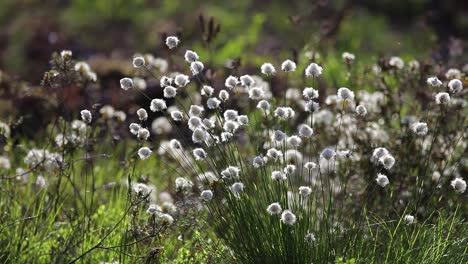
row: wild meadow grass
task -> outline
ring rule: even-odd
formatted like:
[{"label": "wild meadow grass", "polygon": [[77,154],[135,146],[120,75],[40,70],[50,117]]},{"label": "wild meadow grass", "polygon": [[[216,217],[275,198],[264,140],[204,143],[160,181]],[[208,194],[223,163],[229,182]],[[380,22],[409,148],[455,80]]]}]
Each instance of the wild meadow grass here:
[{"label": "wild meadow grass", "polygon": [[[468,259],[467,245],[466,164],[466,92],[463,88],[465,75],[458,69],[392,57],[370,64],[359,61],[359,56],[350,53],[321,59],[313,53],[295,60],[278,58],[247,71],[236,68],[219,69],[193,51],[183,49],[179,37],[171,36],[165,40],[170,55],[168,60],[138,53],[133,57],[134,75],[120,79],[121,97],[138,100],[137,107],[124,111],[94,102],[78,113],[67,110],[65,88],[73,85],[91,93],[99,79],[86,62],[76,62],[69,50],[54,54],[51,61],[51,70],[45,73],[41,87],[51,93],[55,108],[60,113],[51,124],[32,139],[20,137],[11,132],[12,121],[0,123],[2,133],[0,259],[4,263],[358,263],[466,263]],[[157,84],[158,92],[147,90],[149,84]],[[222,75],[223,82],[215,81],[215,74]]]}]

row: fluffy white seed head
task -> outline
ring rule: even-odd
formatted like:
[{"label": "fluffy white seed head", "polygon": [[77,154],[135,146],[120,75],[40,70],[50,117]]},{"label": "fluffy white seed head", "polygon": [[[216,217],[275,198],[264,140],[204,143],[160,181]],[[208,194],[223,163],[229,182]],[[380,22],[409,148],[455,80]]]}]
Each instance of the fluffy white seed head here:
[{"label": "fluffy white seed head", "polygon": [[210,190],[205,190],[203,191],[202,191],[200,195],[201,199],[205,200],[203,201],[208,201],[212,200],[213,196],[213,192]]},{"label": "fluffy white seed head", "polygon": [[411,129],[413,132],[415,134],[419,136],[425,136],[428,132],[428,128],[427,123],[421,122],[415,122],[415,123],[411,125]]},{"label": "fluffy white seed head", "polygon": [[175,84],[180,87],[184,87],[190,82],[189,78],[190,77],[184,74],[180,74],[176,76],[174,80]]},{"label": "fluffy white seed head", "polygon": [[311,100],[309,102],[308,100],[304,106],[304,110],[307,112],[315,112],[319,110],[320,108],[319,103],[315,102]]},{"label": "fluffy white seed head", "polygon": [[342,57],[345,63],[350,64],[355,61],[355,55],[351,53],[348,52],[344,52],[342,55]]},{"label": "fluffy white seed head", "polygon": [[306,164],[305,162],[304,168],[310,170],[315,169],[317,166],[317,164],[313,162],[307,162]]},{"label": "fluffy white seed head", "polygon": [[283,62],[282,61],[281,67],[282,71],[287,72],[292,72],[296,70],[296,63],[293,61],[288,59]]},{"label": "fluffy white seed head", "polygon": [[190,189],[193,185],[193,182],[187,179],[182,177],[177,177],[175,181],[176,189],[180,191],[186,190]]},{"label": "fluffy white seed head", "polygon": [[137,135],[139,130],[141,129],[139,128],[141,128],[139,124],[135,123],[131,123],[129,126],[129,128],[130,132],[134,135]]},{"label": "fluffy white seed head", "polygon": [[315,63],[310,63],[305,70],[305,75],[308,77],[317,77],[321,75],[323,70],[323,68],[317,64]]},{"label": "fluffy white seed head", "polygon": [[442,82],[435,76],[427,78],[427,84],[428,84],[434,87],[438,87],[442,86]]},{"label": "fluffy white seed head", "polygon": [[275,161],[281,160],[283,156],[283,153],[279,150],[275,149],[277,148],[272,148],[267,150],[267,157],[268,157],[272,159]]},{"label": "fluffy white seed head", "polygon": [[141,108],[137,110],[137,115],[140,121],[144,121],[147,120],[148,116],[148,115],[147,111],[143,108]]},{"label": "fluffy white seed head", "polygon": [[326,148],[321,152],[320,156],[322,156],[320,157],[326,160],[330,160],[336,156],[336,152],[332,149],[330,148]]},{"label": "fluffy white seed head", "polygon": [[203,106],[195,105],[191,105],[189,111],[189,115],[192,116],[199,116],[197,117],[201,116],[204,111],[204,107]]},{"label": "fluffy white seed head", "polygon": [[223,115],[224,115],[224,119],[227,121],[234,120],[238,117],[238,111],[230,109],[228,110],[226,110]]},{"label": "fluffy white seed head", "polygon": [[222,102],[218,99],[214,97],[207,99],[207,107],[210,109],[214,109],[218,108],[221,103]]},{"label": "fluffy white seed head", "polygon": [[403,69],[404,65],[404,61],[399,57],[393,56],[395,57],[391,57],[389,61],[389,65],[397,69]]},{"label": "fluffy white seed head", "polygon": [[358,105],[356,108],[356,113],[360,116],[366,116],[367,114],[367,108],[363,105]]},{"label": "fluffy white seed head", "polygon": [[440,92],[435,95],[435,100],[436,104],[442,105],[446,105],[450,103],[450,95],[448,93],[444,92]]},{"label": "fluffy white seed head", "polygon": [[445,75],[448,80],[455,79],[460,79],[461,77],[461,71],[455,68],[452,68],[448,70]]},{"label": "fluffy white seed head", "polygon": [[237,118],[237,122],[241,125],[243,126],[248,124],[249,122],[248,116],[246,115],[239,115]]},{"label": "fluffy white seed head", "polygon": [[448,84],[449,90],[450,92],[455,94],[459,93],[463,90],[463,86],[462,82],[458,79],[452,79]]},{"label": "fluffy white seed head", "polygon": [[243,193],[244,188],[244,184],[240,182],[237,182],[233,184],[230,189],[231,189],[232,192],[237,195],[241,193],[242,191]]},{"label": "fluffy white seed head", "polygon": [[249,93],[249,98],[253,100],[260,100],[264,99],[265,95],[265,93],[263,89],[259,87],[254,87],[250,89],[248,93]]},{"label": "fluffy white seed head", "polygon": [[212,96],[214,91],[214,90],[211,86],[205,85],[204,85],[201,90],[201,95],[210,96]]},{"label": "fluffy white seed head", "polygon": [[280,214],[282,211],[281,205],[278,203],[274,203],[270,204],[267,208],[267,212],[271,215],[273,215]]},{"label": "fluffy white seed head", "polygon": [[152,153],[152,151],[147,147],[143,147],[138,150],[138,154],[140,159],[145,160],[149,158]]},{"label": "fluffy white seed head", "polygon": [[297,148],[301,145],[302,141],[300,137],[296,136],[291,136],[287,138],[287,143],[295,148]]},{"label": "fluffy white seed head", "polygon": [[183,116],[184,117],[182,112],[178,110],[175,110],[170,113],[171,114],[171,118],[175,121],[179,121],[183,120]]},{"label": "fluffy white seed head", "polygon": [[466,187],[467,185],[465,181],[461,178],[455,178],[455,179],[451,181],[451,185],[454,190],[458,193],[464,193],[466,191]]},{"label": "fluffy white seed head", "polygon": [[194,61],[196,62],[192,62],[190,66],[191,71],[193,75],[196,75],[202,72],[204,68],[204,64],[203,63],[199,61]]},{"label": "fluffy white seed head", "polygon": [[263,111],[267,114],[269,113],[271,106],[269,102],[265,100],[262,100],[258,102],[257,107],[257,108],[262,110]]},{"label": "fluffy white seed head", "polygon": [[169,146],[170,148],[178,150],[182,149],[182,145],[181,145],[180,141],[179,141],[176,139],[172,139],[171,141],[170,139]]},{"label": "fluffy white seed head", "polygon": [[231,120],[227,120],[229,121],[224,122],[223,127],[224,131],[232,133],[235,133],[239,127],[239,124],[235,121]]},{"label": "fluffy white seed head", "polygon": [[311,192],[312,194],[312,189],[309,187],[305,186],[301,186],[300,188],[299,186],[299,192],[301,196],[306,197],[310,196]]},{"label": "fluffy white seed head", "polygon": [[269,75],[275,75],[276,73],[275,67],[270,63],[264,63],[263,65],[262,63],[261,70],[262,74]]},{"label": "fluffy white seed head", "polygon": [[408,225],[416,223],[415,222],[415,217],[411,215],[407,214],[408,215],[405,215],[403,219],[404,223]]},{"label": "fluffy white seed head", "polygon": [[162,99],[153,99],[151,102],[150,106],[150,110],[154,112],[159,112],[164,110],[168,108],[167,107],[166,102]]},{"label": "fluffy white seed head", "polygon": [[180,40],[175,36],[170,36],[166,38],[165,42],[166,46],[170,49],[173,49],[177,47],[180,42]]},{"label": "fluffy white seed head", "polygon": [[292,164],[288,164],[283,170],[284,173],[287,177],[287,175],[291,175],[295,173],[296,171],[296,166]]},{"label": "fluffy white seed head", "polygon": [[202,160],[206,159],[207,155],[206,151],[202,148],[195,148],[194,150],[193,148],[193,152],[192,150],[194,156],[196,160]]},{"label": "fluffy white seed head", "polygon": [[160,82],[160,86],[162,87],[171,86],[171,85],[173,81],[173,79],[166,76],[162,76],[164,77],[161,77]]},{"label": "fluffy white seed head", "polygon": [[145,128],[140,128],[137,135],[139,139],[145,141],[149,138],[150,134],[149,130]]},{"label": "fluffy white seed head", "polygon": [[133,87],[133,80],[130,78],[125,77],[120,80],[120,85],[123,90],[127,90]]},{"label": "fluffy white seed head", "polygon": [[296,221],[296,216],[289,210],[284,210],[281,216],[281,221],[285,224],[289,225],[293,225]]},{"label": "fluffy white seed head", "polygon": [[223,179],[238,179],[240,176],[240,171],[239,167],[231,166],[229,166],[221,172],[221,175]]},{"label": "fluffy white seed head", "polygon": [[237,77],[233,76],[229,76],[225,81],[225,86],[230,89],[232,90],[233,89],[238,85],[239,81]]},{"label": "fluffy white seed head", "polygon": [[163,96],[166,98],[174,98],[177,94],[177,88],[170,86],[166,86],[163,91]]},{"label": "fluffy white seed head", "polygon": [[279,130],[275,130],[277,131],[274,131],[273,136],[273,140],[277,142],[280,142],[286,139],[287,136],[286,133],[283,132]]},{"label": "fluffy white seed head", "polygon": [[306,87],[303,91],[303,95],[306,100],[310,100],[315,99],[319,97],[319,92],[313,88],[311,87]]},{"label": "fluffy white seed head", "polygon": [[260,156],[255,156],[253,160],[253,164],[254,168],[259,168],[265,165],[265,160],[264,158]]},{"label": "fluffy white seed head", "polygon": [[200,128],[198,128],[194,130],[192,136],[192,141],[195,143],[202,143],[207,139],[208,135],[208,133],[204,130]]},{"label": "fluffy white seed head", "polygon": [[255,83],[254,79],[249,75],[244,75],[240,77],[240,82],[242,86],[246,87],[250,87],[254,85]]},{"label": "fluffy white seed head", "polygon": [[312,128],[309,126],[305,124],[302,124],[299,128],[299,135],[302,137],[308,138],[312,137],[313,133],[314,133]]},{"label": "fluffy white seed head", "polygon": [[226,90],[222,90],[219,92],[219,96],[218,96],[221,101],[226,102],[229,98],[229,94]]},{"label": "fluffy white seed head", "polygon": [[273,171],[271,176],[272,180],[278,181],[282,181],[287,179],[286,175],[283,172],[279,171]]},{"label": "fluffy white seed head", "polygon": [[384,168],[388,170],[392,168],[393,167],[395,163],[395,159],[392,155],[388,154],[386,154],[379,159],[379,163],[384,166]]},{"label": "fluffy white seed head", "polygon": [[389,151],[386,148],[380,147],[374,149],[371,159],[372,162],[377,163],[379,162],[380,158],[386,155],[389,155]]},{"label": "fluffy white seed head", "polygon": [[184,56],[184,57],[186,61],[187,62],[191,63],[199,60],[199,57],[197,53],[191,50],[187,50]]},{"label": "fluffy white seed head", "polygon": [[294,110],[290,107],[277,107],[274,112],[274,116],[279,118],[282,120],[287,120],[294,117],[295,115],[295,114]]},{"label": "fluffy white seed head", "polygon": [[200,117],[196,116],[193,116],[189,118],[188,123],[189,129],[193,131],[197,129],[198,128],[203,128],[204,125],[202,119]]},{"label": "fluffy white seed head", "polygon": [[145,59],[141,56],[137,56],[133,58],[133,66],[136,68],[140,68],[145,66]]},{"label": "fluffy white seed head", "polygon": [[88,124],[92,122],[92,115],[90,111],[85,109],[80,112],[81,116],[81,118],[84,122],[88,123]]},{"label": "fluffy white seed head", "polygon": [[389,183],[389,181],[386,175],[382,174],[378,173],[380,174],[377,174],[377,178],[375,179],[378,185],[382,187],[384,187],[388,185]]},{"label": "fluffy white seed head", "polygon": [[340,99],[344,100],[349,99],[349,100],[353,100],[355,95],[354,96],[354,92],[349,89],[345,87],[341,87],[343,88],[339,88],[337,94]]}]

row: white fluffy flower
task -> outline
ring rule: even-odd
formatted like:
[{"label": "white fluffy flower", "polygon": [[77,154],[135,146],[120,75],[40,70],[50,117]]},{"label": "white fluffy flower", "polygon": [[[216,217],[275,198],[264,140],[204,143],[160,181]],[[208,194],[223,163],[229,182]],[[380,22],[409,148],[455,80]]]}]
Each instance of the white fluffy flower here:
[{"label": "white fluffy flower", "polygon": [[127,90],[133,87],[133,80],[130,78],[125,77],[120,80],[120,85],[123,90]]},{"label": "white fluffy flower", "polygon": [[139,128],[141,128],[139,124],[135,123],[131,123],[129,126],[129,128],[130,132],[134,135],[137,135],[139,130],[141,129]]},{"label": "white fluffy flower", "polygon": [[232,90],[233,89],[238,85],[239,81],[237,77],[233,76],[229,76],[225,81],[225,86],[230,89]]},{"label": "white fluffy flower", "polygon": [[162,99],[153,99],[151,102],[150,106],[150,110],[154,112],[158,112],[167,109],[167,107],[166,102]]},{"label": "white fluffy flower", "polygon": [[272,180],[278,181],[282,181],[287,179],[286,175],[283,172],[279,171],[273,171],[271,176]]},{"label": "white fluffy flower", "polygon": [[180,41],[176,36],[170,36],[166,38],[165,43],[169,49],[173,49],[177,47]]},{"label": "white fluffy flower", "polygon": [[161,77],[160,82],[160,86],[162,87],[171,86],[171,85],[173,81],[173,79],[166,76],[162,76],[164,77]]},{"label": "white fluffy flower", "polygon": [[163,96],[166,98],[174,98],[177,94],[177,88],[170,86],[166,86],[163,91]]},{"label": "white fluffy flower", "polygon": [[435,76],[427,78],[427,84],[432,85],[430,86],[438,87],[442,86],[442,82]]},{"label": "white fluffy flower", "polygon": [[310,170],[315,169],[317,167],[316,163],[312,162],[308,162],[304,164],[304,168]]},{"label": "white fluffy flower", "polygon": [[193,148],[193,152],[192,150],[194,156],[196,160],[202,160],[206,159],[207,155],[206,151],[204,149],[200,148],[195,148],[194,150]]},{"label": "white fluffy flower", "polygon": [[451,181],[451,185],[456,192],[460,193],[464,193],[466,191],[466,187],[467,185],[465,181],[463,179],[459,178],[455,178],[455,179]]},{"label": "white fluffy flower", "polygon": [[199,116],[197,117],[201,116],[204,111],[204,110],[203,106],[195,105],[191,105],[189,111],[189,115],[192,116]]},{"label": "white fluffy flower", "polygon": [[371,160],[374,163],[378,163],[381,157],[386,156],[384,155],[389,155],[389,151],[385,148],[381,147],[377,148],[375,148],[372,155]]},{"label": "white fluffy flower", "polygon": [[350,64],[351,63],[355,60],[355,55],[351,53],[347,52],[344,52],[342,55],[342,57],[345,62],[346,63]]},{"label": "white fluffy flower", "polygon": [[293,225],[296,221],[296,216],[289,210],[284,210],[281,216],[281,221],[285,224],[289,225]]},{"label": "white fluffy flower", "polygon": [[204,130],[200,128],[198,128],[194,130],[192,136],[192,141],[195,143],[200,143],[204,142],[207,138],[208,137],[208,133]]},{"label": "white fluffy flower", "polygon": [[305,99],[310,100],[314,99],[319,97],[319,92],[313,88],[309,87],[306,87],[303,91],[303,93],[302,93]]},{"label": "white fluffy flower", "polygon": [[81,116],[81,119],[85,122],[89,124],[90,122],[91,124],[92,119],[92,115],[90,111],[85,109],[80,112]]},{"label": "white fluffy flower", "polygon": [[258,102],[257,107],[257,108],[262,110],[267,114],[268,114],[271,107],[270,103],[269,102],[265,100],[262,100]]},{"label": "white fluffy flower", "polygon": [[436,104],[441,104],[446,105],[450,103],[450,95],[448,93],[444,92],[440,92],[435,95],[435,100]]},{"label": "white fluffy flower", "polygon": [[197,61],[199,58],[198,54],[195,52],[191,50],[187,50],[184,56],[185,60],[190,63]]},{"label": "white fluffy flower", "polygon": [[223,127],[224,131],[232,133],[235,133],[239,127],[239,124],[235,121],[231,120],[227,120],[229,121],[224,122]]},{"label": "white fluffy flower", "polygon": [[291,136],[287,138],[287,143],[294,147],[295,148],[297,148],[301,145],[302,141],[300,137],[296,136]]},{"label": "white fluffy flower", "polygon": [[337,92],[338,97],[343,100],[350,99],[348,100],[353,100],[355,96],[353,91],[345,87],[341,87],[343,88],[339,88]]},{"label": "white fluffy flower", "polygon": [[238,118],[238,112],[236,110],[228,109],[230,110],[226,110],[223,115],[224,115],[225,120],[228,121],[232,120],[236,120],[237,116]]},{"label": "white fluffy flower", "polygon": [[196,75],[202,72],[204,68],[204,64],[203,63],[199,61],[194,61],[196,62],[192,62],[190,66],[191,71],[193,75]]},{"label": "white fluffy flower", "polygon": [[329,160],[335,157],[336,156],[336,152],[332,149],[330,148],[326,148],[321,152],[320,156],[325,159],[328,160]]},{"label": "white fluffy flower", "polygon": [[240,171],[239,167],[231,166],[229,166],[221,172],[222,178],[227,179],[238,179],[240,176]]},{"label": "white fluffy flower", "polygon": [[262,74],[268,75],[272,75],[276,74],[276,71],[274,66],[270,63],[265,63],[261,65],[261,70]]},{"label": "white fluffy flower", "polygon": [[276,161],[281,160],[283,156],[283,153],[279,150],[278,150],[275,148],[270,148],[272,149],[268,149],[267,153],[267,157],[271,158]]},{"label": "white fluffy flower", "polygon": [[138,150],[138,154],[140,158],[140,159],[145,160],[149,158],[152,152],[148,147],[143,147]]},{"label": "white fluffy flower", "polygon": [[460,70],[453,68],[449,69],[446,73],[446,75],[445,75],[448,80],[455,79],[459,79],[461,78],[461,74]]},{"label": "white fluffy flower", "polygon": [[200,117],[196,116],[193,116],[189,118],[188,123],[189,129],[193,131],[198,128],[203,128],[204,125],[202,119]]},{"label": "white fluffy flower", "polygon": [[399,57],[393,56],[395,57],[391,57],[389,61],[389,65],[397,69],[403,69],[404,65],[404,61]]},{"label": "white fluffy flower", "polygon": [[253,78],[249,75],[244,75],[240,77],[240,82],[242,86],[246,87],[250,87],[255,84],[255,82]]},{"label": "white fluffy flower", "polygon": [[145,141],[149,138],[150,134],[149,130],[145,128],[140,128],[137,135],[139,139]]},{"label": "white fluffy flower", "polygon": [[185,178],[181,177],[177,177],[175,181],[176,189],[179,190],[185,190],[190,189],[193,185],[193,183],[189,180]]},{"label": "white fluffy flower", "polygon": [[214,109],[218,108],[221,103],[222,102],[218,99],[214,97],[207,99],[207,107],[210,109]]},{"label": "white fluffy flower", "polygon": [[233,138],[233,134],[230,132],[222,132],[221,134],[221,138],[222,142],[227,142]]},{"label": "white fluffy flower", "polygon": [[212,96],[214,91],[214,90],[211,86],[205,85],[204,85],[201,90],[201,95]]},{"label": "white fluffy flower", "polygon": [[300,125],[299,130],[299,134],[301,137],[310,138],[313,134],[314,133],[312,128],[309,126],[305,124],[301,124],[303,125]]},{"label": "white fluffy flower", "polygon": [[321,75],[323,70],[323,68],[317,64],[315,63],[310,63],[305,70],[305,75],[308,77],[317,77]]},{"label": "white fluffy flower", "polygon": [[427,123],[421,122],[415,122],[415,123],[411,125],[411,129],[413,132],[415,134],[419,136],[425,136],[428,132],[428,128]]},{"label": "white fluffy flower", "polygon": [[291,60],[287,59],[289,60],[285,60],[281,65],[281,69],[285,72],[292,72],[296,70],[296,63]]},{"label": "white fluffy flower", "polygon": [[463,86],[462,82],[458,79],[453,79],[448,83],[449,91],[452,93],[459,93],[463,90]]},{"label": "white fluffy flower", "polygon": [[304,106],[304,110],[307,112],[315,112],[319,110],[320,108],[319,103],[315,102],[311,100],[309,102],[308,100]]},{"label": "white fluffy flower", "polygon": [[389,184],[389,181],[386,175],[382,174],[378,173],[380,174],[377,174],[377,178],[375,179],[378,185],[382,187],[384,187]]},{"label": "white fluffy flower", "polygon": [[186,86],[190,81],[188,76],[184,74],[180,74],[175,77],[174,81],[177,86],[182,87]]},{"label": "white fluffy flower", "polygon": [[299,191],[300,195],[303,195],[301,196],[306,197],[310,196],[311,192],[312,194],[312,189],[309,187],[305,186],[301,186],[300,188],[299,186]]},{"label": "white fluffy flower", "polygon": [[222,90],[219,92],[219,96],[218,96],[220,100],[223,100],[221,101],[226,102],[229,98],[229,94],[226,90]]},{"label": "white fluffy flower", "polygon": [[381,157],[380,156],[379,163],[383,165],[385,169],[389,170],[390,169],[394,166],[395,162],[395,158],[391,155],[389,154],[387,154]]},{"label": "white fluffy flower", "polygon": [[253,164],[254,168],[259,168],[265,165],[265,160],[264,158],[260,156],[255,156],[253,160]]},{"label": "white fluffy flower", "polygon": [[294,110],[290,107],[277,107],[274,112],[274,116],[279,118],[283,120],[288,120],[286,119],[292,118],[296,115],[295,114]]},{"label": "white fluffy flower", "polygon": [[240,194],[242,191],[243,193],[244,187],[243,183],[239,182],[237,182],[233,184],[230,189],[231,189],[232,192],[236,195]]},{"label": "white fluffy flower", "polygon": [[137,110],[137,115],[140,121],[145,121],[148,117],[147,111],[143,108],[141,108]]},{"label": "white fluffy flower", "polygon": [[280,214],[282,211],[281,205],[278,203],[273,203],[269,205],[266,210],[267,210],[267,212],[271,215]]},{"label": "white fluffy flower", "polygon": [[283,170],[283,171],[285,175],[290,175],[294,174],[296,170],[296,166],[292,164],[288,164]]},{"label": "white fluffy flower", "polygon": [[138,56],[133,58],[133,66],[136,68],[140,68],[144,66],[145,66],[145,60],[142,56]]},{"label": "white fluffy flower", "polygon": [[183,114],[182,112],[178,110],[175,110],[170,113],[171,114],[171,118],[175,121],[179,121],[183,120]]},{"label": "white fluffy flower", "polygon": [[201,192],[200,196],[203,200],[208,201],[212,200],[213,196],[213,192],[210,190],[205,190]]},{"label": "white fluffy flower", "polygon": [[273,140],[277,142],[280,142],[286,139],[287,136],[286,133],[283,132],[279,130],[278,130],[274,131],[274,132],[272,136]]},{"label": "white fluffy flower", "polygon": [[253,100],[260,100],[264,99],[265,95],[265,93],[263,89],[259,87],[254,87],[250,89],[248,93],[249,93],[249,98]]},{"label": "white fluffy flower", "polygon": [[304,240],[305,242],[310,244],[311,243],[315,242],[316,240],[315,235],[312,233],[307,233],[304,238]]},{"label": "white fluffy flower", "polygon": [[363,116],[367,115],[367,110],[365,106],[363,105],[358,105],[356,108],[356,113],[361,116]]},{"label": "white fluffy flower", "polygon": [[415,217],[411,215],[407,214],[408,215],[405,215],[403,219],[404,223],[408,225],[416,223],[415,222]]},{"label": "white fluffy flower", "polygon": [[182,149],[182,145],[181,145],[180,141],[176,140],[177,139],[172,139],[171,141],[170,139],[169,146],[170,148],[175,149]]},{"label": "white fluffy flower", "polygon": [[237,118],[237,122],[241,125],[247,125],[249,122],[248,116],[244,115],[239,115]]}]

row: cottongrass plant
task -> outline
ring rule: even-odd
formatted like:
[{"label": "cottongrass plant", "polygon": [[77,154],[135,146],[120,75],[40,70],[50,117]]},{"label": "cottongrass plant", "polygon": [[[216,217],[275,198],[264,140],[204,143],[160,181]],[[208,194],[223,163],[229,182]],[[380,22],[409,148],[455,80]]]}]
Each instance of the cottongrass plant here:
[{"label": "cottongrass plant", "polygon": [[[175,84],[182,93],[148,101],[149,109],[164,116],[179,134],[167,144],[161,141],[157,157],[168,165],[178,167],[175,171],[179,176],[175,182],[177,193],[183,197],[198,196],[201,210],[206,209],[206,221],[213,226],[217,234],[232,251],[236,259],[243,263],[324,263],[354,261],[369,263],[406,263],[415,258],[422,263],[442,263],[449,260],[457,262],[466,260],[467,252],[460,249],[466,237],[456,235],[456,229],[466,235],[466,227],[460,217],[466,216],[464,198],[466,183],[461,174],[460,164],[467,159],[463,154],[466,149],[466,107],[460,104],[462,87],[458,80],[447,78],[442,85],[438,77],[429,77],[426,88],[435,94],[427,109],[417,105],[412,107],[420,111],[418,116],[411,116],[403,102],[416,95],[399,89],[398,82],[412,82],[419,65],[416,61],[409,64],[410,69],[406,70],[404,62],[400,57],[390,57],[388,73],[375,71],[383,91],[371,92],[354,87],[346,88],[316,87],[321,76],[327,69],[313,62],[308,65],[300,65],[289,59],[278,65],[266,62],[258,69],[267,80],[273,76],[286,79],[283,94],[272,96],[268,83],[258,76],[242,75],[228,75],[223,86],[214,88],[204,77],[202,60],[195,51],[187,50],[184,59],[190,64],[199,62],[200,66],[189,65],[186,70],[192,77],[179,73],[174,80],[163,77],[161,83],[165,90]],[[300,79],[304,88],[302,92],[288,89],[290,82],[297,84]],[[139,150],[141,160],[152,154],[146,146]],[[342,55],[348,68],[355,59],[354,55]],[[428,176],[437,172],[445,174],[435,180]],[[305,67],[304,78],[300,77],[299,67]],[[183,129],[190,131],[190,136],[180,133]]]}]

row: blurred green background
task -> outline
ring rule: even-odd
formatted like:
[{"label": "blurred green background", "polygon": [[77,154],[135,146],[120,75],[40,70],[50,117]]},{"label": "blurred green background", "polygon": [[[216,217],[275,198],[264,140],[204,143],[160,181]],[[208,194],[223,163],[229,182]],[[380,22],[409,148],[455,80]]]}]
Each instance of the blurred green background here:
[{"label": "blurred green background", "polygon": [[[165,51],[162,40],[165,34],[178,34],[183,41],[184,48],[193,48],[204,58],[211,57],[214,64],[223,64],[227,59],[241,58],[244,64],[257,64],[274,56],[279,61],[305,49],[327,53],[348,51],[358,54],[361,60],[397,54],[405,58],[430,58],[451,63],[466,63],[466,56],[463,51],[468,31],[468,1],[441,1],[419,0],[397,1],[386,0],[288,1],[256,0],[209,0],[201,1],[161,0],[0,0],[0,69],[21,79],[38,83],[47,67],[51,52],[66,49],[72,50],[76,58],[85,59],[98,56],[106,58],[127,58],[136,52],[150,52],[157,56]],[[205,27],[209,23],[210,17],[214,17],[214,25],[220,25],[220,33],[209,43],[202,41],[204,35],[200,25],[200,14],[204,17]],[[217,53],[214,57],[209,56],[210,51]]]}]

